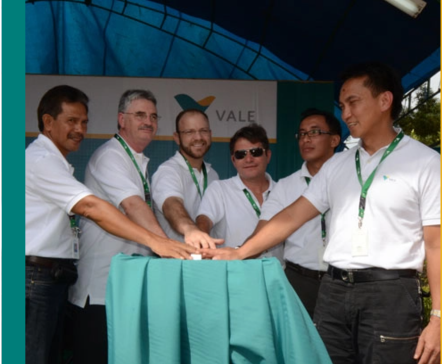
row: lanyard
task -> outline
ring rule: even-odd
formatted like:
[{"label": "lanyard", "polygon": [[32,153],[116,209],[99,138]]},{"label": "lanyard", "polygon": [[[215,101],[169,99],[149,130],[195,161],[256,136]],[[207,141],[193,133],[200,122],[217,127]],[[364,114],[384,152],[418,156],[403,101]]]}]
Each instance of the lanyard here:
[{"label": "lanyard", "polygon": [[[326,233],[326,226],[325,217],[328,210],[327,211],[321,214],[321,234],[324,245],[325,245]],[[307,184],[308,186],[312,178],[308,177],[304,177]]]},{"label": "lanyard", "polygon": [[207,187],[207,173],[205,165],[204,161],[202,164],[202,169],[204,177],[203,193],[201,193],[200,187],[197,179],[194,172],[192,167],[184,155],[180,153],[184,159],[187,165],[192,178],[195,185],[201,198],[202,198],[205,191]]},{"label": "lanyard", "polygon": [[117,134],[116,133],[114,137],[120,142],[120,143],[132,161],[138,172],[141,178],[143,184],[145,195],[145,200],[149,207],[152,207],[149,186],[147,181],[140,169],[132,153],[124,140]]},{"label": "lanyard", "polygon": [[261,213],[260,209],[255,202],[253,198],[247,189],[244,188],[243,191],[250,203],[255,211],[258,218],[259,218]]},{"label": "lanyard", "polygon": [[358,221],[358,225],[359,229],[361,229],[365,211],[366,200],[368,191],[373,181],[377,169],[382,162],[395,148],[403,137],[404,134],[401,130],[384,153],[379,163],[369,176],[367,180],[363,184],[362,178],[360,162],[359,153],[358,149],[355,155],[356,170],[359,182],[362,188],[360,197],[359,206]]},{"label": "lanyard", "polygon": [[76,219],[74,214],[70,215],[68,215],[70,222],[70,227],[75,237],[79,237],[79,236],[81,232],[80,228],[77,226]]}]

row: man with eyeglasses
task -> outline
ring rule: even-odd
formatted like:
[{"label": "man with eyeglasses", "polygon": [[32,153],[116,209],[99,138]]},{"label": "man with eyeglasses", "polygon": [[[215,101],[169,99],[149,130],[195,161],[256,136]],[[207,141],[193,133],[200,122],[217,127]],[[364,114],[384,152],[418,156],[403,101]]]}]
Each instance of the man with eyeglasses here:
[{"label": "man with eyeglasses", "polygon": [[169,237],[190,245],[208,247],[218,243],[222,243],[222,239],[214,239],[197,228],[195,220],[199,206],[208,186],[214,181],[219,179],[217,172],[212,168],[210,164],[204,161],[204,157],[210,148],[212,135],[207,114],[197,109],[187,109],[178,114],[175,122],[176,130],[173,136],[175,141],[179,148],[175,155],[159,166],[152,178],[153,196],[155,207],[155,213],[162,228]]},{"label": "man with eyeglasses", "polygon": [[[271,177],[266,171],[271,158],[271,151],[266,131],[261,125],[253,124],[238,130],[230,140],[229,146],[232,162],[238,174],[230,179],[213,182],[207,190],[199,209],[196,221],[199,228],[212,236],[225,239],[225,247],[236,247],[247,239],[255,229],[261,214],[262,205],[270,196],[275,184]],[[274,256],[282,262],[282,245],[273,248],[263,253],[260,257],[269,257]]]},{"label": "man with eyeglasses", "polygon": [[68,289],[77,279],[76,261],[83,250],[79,243],[79,230],[76,223],[75,214],[86,217],[105,230],[109,239],[98,254],[105,256],[107,249],[111,249],[111,239],[115,239],[112,234],[119,236],[121,241],[130,240],[150,247],[160,256],[190,259],[190,255],[195,249],[151,233],[132,221],[111,204],[93,194],[92,190],[76,180],[73,174],[73,168],[66,159],[69,153],[77,151],[86,134],[88,122],[88,105],[89,99],[82,91],[67,85],[61,85],[52,88],[45,93],[38,106],[38,125],[41,135],[26,148],[26,363],[31,364],[61,363],[61,348],[65,310],[68,297]]},{"label": "man with eyeglasses", "polygon": [[[440,364],[440,154],[404,134],[394,123],[401,111],[403,92],[401,80],[393,69],[377,61],[350,66],[343,74],[339,100],[343,119],[353,137],[361,139],[358,146],[340,154],[324,165],[301,197],[273,218],[255,235],[240,248],[228,251],[205,249],[203,253],[219,259],[243,259],[254,255],[282,241],[310,219],[330,209],[329,241],[323,258],[329,265],[327,272],[322,279],[313,319],[334,364],[373,363],[386,364],[397,363]],[[422,300],[418,272],[422,272],[425,259],[427,264],[427,272],[432,302],[429,324],[422,330]]]},{"label": "man with eyeglasses", "polygon": [[[289,176],[279,180],[262,209],[262,213],[255,233],[265,226],[271,218],[296,200],[304,193],[313,177],[318,173],[324,163],[333,157],[334,153],[340,142],[341,136],[341,125],[338,119],[331,113],[315,109],[309,109],[301,114],[301,122],[296,137],[298,141],[300,153],[304,161],[301,169]],[[288,280],[298,295],[311,317],[313,316],[321,280],[328,266],[322,261],[327,239],[327,227],[329,223],[329,214],[326,212],[305,223],[302,227],[285,240],[284,249],[285,272]]]},{"label": "man with eyeglasses", "polygon": [[[145,229],[163,238],[167,238],[152,210],[151,190],[147,170],[149,160],[143,152],[153,139],[157,131],[159,118],[156,107],[157,101],[151,91],[132,89],[122,93],[118,107],[118,133],[94,152],[87,166],[85,174],[85,183],[95,194],[123,211],[127,217]],[[83,364],[92,363],[96,364],[107,363],[107,334],[105,304],[106,285],[112,257],[121,252],[128,255],[139,254],[146,256],[152,255],[152,250],[130,241],[117,238],[112,236],[90,221],[82,219],[79,225],[82,231],[81,242],[81,255],[78,263],[79,279],[69,292],[69,300],[74,306],[74,361]]]}]

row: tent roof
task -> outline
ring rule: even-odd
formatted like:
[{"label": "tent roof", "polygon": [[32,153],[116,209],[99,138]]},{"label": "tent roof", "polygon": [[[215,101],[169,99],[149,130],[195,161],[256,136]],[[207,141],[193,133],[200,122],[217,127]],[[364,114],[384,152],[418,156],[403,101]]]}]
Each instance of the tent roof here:
[{"label": "tent roof", "polygon": [[385,62],[396,68],[402,77],[405,91],[417,86],[440,69],[440,4],[438,0],[427,0],[427,6],[416,20],[382,0],[343,0],[339,1],[313,0],[276,1],[272,0],[224,0],[220,1],[190,0],[183,1],[175,0],[152,1],[140,0],[73,0],[69,1],[27,0],[26,5],[26,73],[102,75],[155,77],[281,80],[303,80],[334,81],[339,88],[339,74],[347,65],[368,60],[377,60]]}]

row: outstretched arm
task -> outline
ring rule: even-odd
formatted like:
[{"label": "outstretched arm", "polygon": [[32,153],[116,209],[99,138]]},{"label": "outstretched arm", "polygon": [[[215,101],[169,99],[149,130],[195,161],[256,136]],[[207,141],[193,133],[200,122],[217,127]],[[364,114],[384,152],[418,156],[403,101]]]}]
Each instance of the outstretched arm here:
[{"label": "outstretched arm", "polygon": [[217,244],[221,244],[225,241],[222,239],[215,239],[209,236],[208,233],[201,231],[193,221],[186,210],[182,199],[175,197],[169,197],[164,203],[162,209],[165,217],[169,222],[173,229],[184,236],[185,243],[198,248],[202,247],[206,248],[213,247]]},{"label": "outstretched arm", "polygon": [[201,250],[204,257],[222,260],[244,259],[259,255],[264,251],[278,244],[283,241],[305,223],[319,214],[319,212],[305,197],[300,198],[276,215],[267,223],[256,232],[238,249],[218,249],[213,251],[206,249]]},{"label": "outstretched arm", "polygon": [[90,219],[106,231],[121,238],[133,241],[149,247],[157,254],[162,257],[185,259],[191,259],[190,254],[198,252],[195,248],[170,239],[159,236],[143,228],[132,221],[111,204],[93,195],[89,195],[80,200],[72,209],[72,212]]}]

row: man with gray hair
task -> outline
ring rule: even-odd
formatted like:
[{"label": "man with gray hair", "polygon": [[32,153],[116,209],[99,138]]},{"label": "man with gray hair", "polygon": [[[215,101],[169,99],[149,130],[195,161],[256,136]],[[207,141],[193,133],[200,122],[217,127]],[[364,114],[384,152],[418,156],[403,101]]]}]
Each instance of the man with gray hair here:
[{"label": "man with gray hair", "polygon": [[[148,158],[142,152],[153,139],[157,131],[159,118],[154,95],[150,91],[140,90],[128,90],[121,96],[118,111],[118,134],[95,151],[87,166],[85,174],[85,183],[96,195],[112,204],[124,212],[128,218],[147,230],[165,238],[166,236],[153,214],[149,179],[147,173]],[[82,231],[81,244],[81,254],[78,265],[79,279],[70,289],[69,301],[74,304],[74,361],[83,364],[92,363],[96,364],[107,363],[107,334],[105,304],[106,285],[112,257],[118,253],[152,255],[152,251],[131,241],[116,238],[86,219],[82,219],[80,225]]]}]

